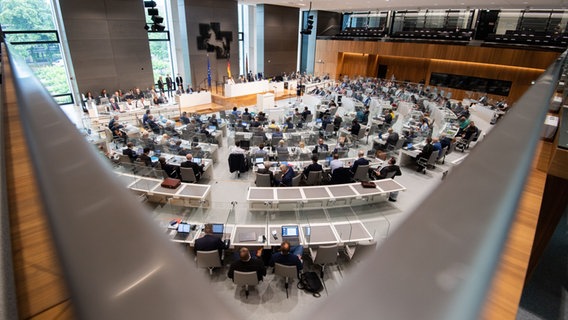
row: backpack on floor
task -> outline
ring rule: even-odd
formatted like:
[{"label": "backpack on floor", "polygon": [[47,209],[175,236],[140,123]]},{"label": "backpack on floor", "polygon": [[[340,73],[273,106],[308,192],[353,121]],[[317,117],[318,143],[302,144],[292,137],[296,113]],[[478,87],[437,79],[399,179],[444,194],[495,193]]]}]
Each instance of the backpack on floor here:
[{"label": "backpack on floor", "polygon": [[319,277],[316,272],[306,272],[301,275],[300,280],[297,285],[298,289],[304,290],[313,294],[314,297],[321,297],[320,293],[323,289],[323,285]]}]

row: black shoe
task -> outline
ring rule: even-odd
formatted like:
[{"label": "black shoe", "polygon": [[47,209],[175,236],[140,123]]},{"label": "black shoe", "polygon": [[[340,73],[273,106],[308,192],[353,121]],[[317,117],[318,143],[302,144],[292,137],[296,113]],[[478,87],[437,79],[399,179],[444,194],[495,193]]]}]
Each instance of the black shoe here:
[{"label": "black shoe", "polygon": [[389,197],[388,200],[389,201],[394,202],[398,201]]}]

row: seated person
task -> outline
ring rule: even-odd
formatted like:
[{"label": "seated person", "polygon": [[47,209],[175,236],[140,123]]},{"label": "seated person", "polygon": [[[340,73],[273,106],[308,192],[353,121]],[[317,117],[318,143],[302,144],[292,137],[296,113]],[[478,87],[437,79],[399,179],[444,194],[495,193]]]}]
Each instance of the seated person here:
[{"label": "seated person", "polygon": [[174,122],[170,120],[168,120],[164,128],[164,132],[173,137],[178,137],[181,135],[175,130],[174,123]]},{"label": "seated person", "polygon": [[233,107],[231,114],[235,116],[236,118],[240,118],[240,111],[237,110],[237,107]]},{"label": "seated person", "polygon": [[282,139],[283,137],[283,133],[281,132],[279,127],[278,126],[275,130],[274,128],[274,132],[272,132],[272,139]]},{"label": "seated person", "polygon": [[463,139],[467,141],[468,140],[475,134],[477,134],[478,130],[478,129],[473,121],[472,120],[464,131],[463,130],[462,139]]},{"label": "seated person", "polygon": [[271,186],[274,186],[274,175],[272,171],[270,168],[272,165],[273,164],[269,161],[264,161],[263,166],[264,164],[264,168],[259,168],[257,171],[257,173],[262,174],[269,174],[270,178]]},{"label": "seated person", "polygon": [[[396,158],[392,157],[388,162],[388,165],[384,167],[379,170],[379,168],[373,172],[374,177],[378,180],[384,179],[386,178],[388,173],[393,172],[395,172],[395,176],[401,176],[402,174],[400,168],[396,163]],[[398,195],[398,191],[394,191],[396,192],[391,192],[390,191],[388,200],[394,202],[396,202]],[[393,178],[394,179],[394,175]]]},{"label": "seated person", "polygon": [[193,157],[189,152],[186,156],[187,161],[180,163],[180,167],[188,168],[192,168],[194,173],[197,180],[198,183],[203,172],[203,168],[204,166],[203,164],[199,165],[195,163],[192,161]]},{"label": "seated person", "polygon": [[108,128],[111,130],[113,130],[115,122],[118,123],[119,119],[119,117],[120,116],[116,115],[109,121]]},{"label": "seated person", "polygon": [[216,129],[220,128],[219,127],[218,118],[217,120],[216,114],[213,114],[209,119],[209,126],[215,126]]},{"label": "seated person", "polygon": [[243,123],[241,119],[238,119],[235,125],[235,128],[239,128],[240,129],[236,131],[248,132],[246,125],[244,124]]},{"label": "seated person", "polygon": [[384,150],[388,149],[389,146],[395,147],[399,139],[399,134],[396,132],[391,128],[390,129],[389,127],[387,136],[385,140],[387,141],[385,142],[383,151]]},{"label": "seated person", "polygon": [[434,148],[434,152],[442,153],[441,152],[442,148],[441,143],[440,143],[438,138],[432,138],[432,145]]},{"label": "seated person", "polygon": [[266,274],[266,269],[262,260],[258,259],[253,259],[250,254],[248,248],[244,247],[239,250],[239,259],[231,264],[228,273],[228,278],[233,279],[234,277],[234,271],[245,272],[249,272],[256,271],[258,279],[260,282]]},{"label": "seated person", "polygon": [[288,266],[296,266],[299,274],[303,267],[303,263],[301,259],[303,251],[303,247],[300,245],[292,247],[288,241],[283,241],[280,247],[280,251],[273,254],[269,264],[272,268],[277,263]]},{"label": "seated person", "polygon": [[325,144],[323,139],[321,137],[318,141],[318,143],[313,150],[312,153],[327,152],[329,152],[329,146],[326,144]]},{"label": "seated person", "polygon": [[334,125],[334,131],[337,132],[340,128],[343,120],[340,115],[336,113],[333,123]]},{"label": "seated person", "polygon": [[121,139],[126,145],[128,138],[128,137],[125,131],[123,129],[125,128],[120,123],[116,122],[114,122],[112,131],[114,140],[115,139]]},{"label": "seated person", "polygon": [[345,166],[344,165],[343,161],[339,160],[339,155],[338,153],[334,153],[333,155],[333,159],[330,163],[330,170],[332,174],[337,168],[341,168]]},{"label": "seated person", "polygon": [[251,115],[248,109],[249,108],[245,108],[243,114],[242,112],[242,117],[249,119],[250,119]]},{"label": "seated person", "polygon": [[353,119],[351,128],[347,130],[350,131],[352,135],[356,136],[358,135],[361,128],[360,124],[359,124],[357,119]]},{"label": "seated person", "polygon": [[292,179],[294,178],[295,174],[295,173],[292,167],[284,164],[283,164],[279,166],[282,174],[282,176],[281,180],[274,179],[274,185],[277,186],[292,186]]},{"label": "seated person", "polygon": [[278,125],[276,124],[274,119],[273,118],[270,122],[269,126],[268,124],[268,129],[274,130],[274,131],[278,129],[279,129]]},{"label": "seated person", "polygon": [[319,159],[317,154],[315,154],[311,156],[312,164],[309,165],[304,169],[303,174],[306,178],[308,177],[310,172],[315,171],[322,171],[323,173],[323,167],[318,162]]},{"label": "seated person", "polygon": [[195,240],[194,249],[194,253],[197,254],[197,251],[207,251],[218,250],[220,259],[222,255],[222,251],[226,248],[224,243],[221,238],[213,234],[213,224],[207,223],[204,227],[204,235],[199,238]]},{"label": "seated person", "polygon": [[262,125],[260,121],[259,122],[259,117],[255,117],[254,120],[251,121],[250,126],[252,128],[256,128],[261,126]]},{"label": "seated person", "polygon": [[231,148],[230,153],[232,153],[245,154],[246,152],[247,151],[240,147],[240,141],[236,141],[234,146]]},{"label": "seated person", "polygon": [[147,126],[147,121],[150,114],[150,109],[147,109],[144,114],[142,118],[142,126],[145,128],[149,128],[148,124]]},{"label": "seated person", "polygon": [[179,171],[179,167],[174,165],[168,164],[165,157],[161,156],[158,161],[160,169],[165,171],[165,172],[170,178],[179,179],[180,176]]},{"label": "seated person", "polygon": [[[434,148],[435,147],[431,144],[432,140],[429,138],[427,138],[426,141],[426,145],[422,148],[421,152],[417,155],[415,159],[417,160],[421,158],[427,159],[428,160],[433,152],[435,151]],[[420,166],[417,169],[418,173],[419,172],[425,169],[424,168]]]},{"label": "seated person", "polygon": [[182,125],[186,125],[190,123],[190,120],[188,116],[187,117],[187,112],[184,111],[180,117],[180,123],[181,121]]},{"label": "seated person", "polygon": [[148,117],[147,122],[146,122],[149,127],[153,133],[158,134],[162,133],[161,132],[162,127],[156,122],[155,123],[154,117],[151,113]]},{"label": "seated person", "polygon": [[327,125],[332,123],[328,115],[326,115],[322,118],[322,122],[321,126],[320,131],[325,131],[327,127]]},{"label": "seated person", "polygon": [[133,162],[134,162],[138,156],[137,156],[136,152],[132,149],[134,145],[132,142],[128,142],[127,144],[127,148],[123,150],[123,155],[127,155],[132,163]]},{"label": "seated person", "polygon": [[278,146],[276,148],[277,153],[287,153],[289,152],[284,140],[280,140],[278,143]]},{"label": "seated person", "polygon": [[260,149],[256,150],[255,155],[262,155],[263,157],[267,156],[268,152],[268,151],[264,149],[265,147],[265,146],[262,142],[260,145],[259,143],[259,148]]},{"label": "seated person", "polygon": [[289,118],[286,118],[284,126],[284,131],[288,131],[289,130],[294,129],[294,125],[291,117],[287,117]]},{"label": "seated person", "polygon": [[143,153],[138,157],[137,161],[143,162],[146,166],[152,166],[152,161],[150,155],[149,157],[150,150],[151,149],[147,147],[143,149]]},{"label": "seated person", "polygon": [[364,158],[365,152],[364,150],[359,150],[358,153],[358,159],[353,162],[353,164],[350,169],[352,171],[350,172],[356,173],[358,165],[367,165],[370,163],[369,160],[368,160]]},{"label": "seated person", "polygon": [[349,150],[349,149],[346,145],[346,137],[341,137],[338,139],[338,143],[332,152],[333,153],[348,152]]}]

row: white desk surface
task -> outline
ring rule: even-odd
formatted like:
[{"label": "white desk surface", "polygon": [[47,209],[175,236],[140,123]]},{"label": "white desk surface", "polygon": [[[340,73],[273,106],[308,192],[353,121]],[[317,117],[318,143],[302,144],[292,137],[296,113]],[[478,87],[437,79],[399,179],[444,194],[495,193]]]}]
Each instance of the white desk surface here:
[{"label": "white desk surface", "polygon": [[[282,226],[298,226],[299,232],[298,239],[299,237],[299,242],[301,245],[305,245],[305,239],[303,238],[303,234],[300,230],[301,228],[298,224],[288,223],[290,224],[269,225],[267,238],[269,247],[270,246],[280,246],[283,240],[282,235]],[[273,231],[276,231],[277,235],[277,239],[274,239],[273,235],[272,234]]]},{"label": "white desk surface", "polygon": [[[241,247],[263,247],[267,246],[268,240],[267,225],[237,225],[234,227],[234,231],[231,235],[231,245]],[[239,234],[247,232],[254,232],[256,237],[255,241],[251,241],[239,242]],[[259,236],[261,236],[264,235],[267,239],[267,241],[261,242],[257,241]]]},{"label": "white desk surface", "polygon": [[[330,223],[320,223],[316,224],[301,224],[301,232],[307,246],[318,245],[335,244],[340,242],[337,234],[335,230]],[[309,234],[307,233],[308,227],[310,231]]]}]

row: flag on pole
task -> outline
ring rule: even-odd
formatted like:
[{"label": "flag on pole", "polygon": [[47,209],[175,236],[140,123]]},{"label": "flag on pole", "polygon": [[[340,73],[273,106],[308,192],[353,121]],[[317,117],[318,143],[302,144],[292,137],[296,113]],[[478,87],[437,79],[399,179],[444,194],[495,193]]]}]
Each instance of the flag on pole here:
[{"label": "flag on pole", "polygon": [[207,82],[209,87],[211,87],[211,69],[209,57],[207,54]]},{"label": "flag on pole", "polygon": [[227,63],[227,73],[229,78],[232,78],[230,65],[230,61],[228,58]]},{"label": "flag on pole", "polygon": [[248,53],[245,57],[245,70],[244,74],[247,75],[249,70],[248,55]]}]

